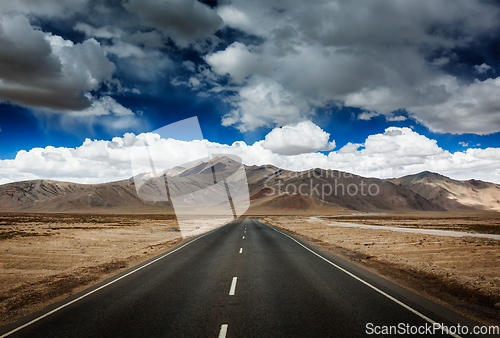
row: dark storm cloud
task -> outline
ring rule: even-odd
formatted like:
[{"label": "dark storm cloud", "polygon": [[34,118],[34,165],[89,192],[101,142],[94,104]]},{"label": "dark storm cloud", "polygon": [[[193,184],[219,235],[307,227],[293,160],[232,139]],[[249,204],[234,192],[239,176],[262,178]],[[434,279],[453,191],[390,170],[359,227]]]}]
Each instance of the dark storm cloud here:
[{"label": "dark storm cloud", "polygon": [[51,108],[60,110],[64,109],[79,110],[90,106],[90,102],[83,94],[96,88],[103,80],[110,79],[115,67],[106,57],[99,43],[91,39],[79,44],[75,44],[60,37],[47,34],[33,28],[26,17],[20,16],[5,16],[0,19],[0,100],[9,101],[20,105]]},{"label": "dark storm cloud", "polygon": [[186,47],[200,39],[205,39],[210,37],[223,26],[223,20],[212,8],[195,0],[169,0],[165,1],[155,0],[130,0],[123,6],[132,13],[137,14],[145,26],[154,27],[172,39],[175,43],[181,47]]}]

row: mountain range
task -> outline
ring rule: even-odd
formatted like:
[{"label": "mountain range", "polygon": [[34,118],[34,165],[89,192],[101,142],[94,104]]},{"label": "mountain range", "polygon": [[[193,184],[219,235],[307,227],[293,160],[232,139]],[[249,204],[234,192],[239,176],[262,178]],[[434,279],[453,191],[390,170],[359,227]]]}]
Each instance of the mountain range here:
[{"label": "mountain range", "polygon": [[[244,166],[250,199],[250,207],[246,214],[326,214],[341,211],[379,212],[384,211],[412,212],[419,211],[500,211],[500,185],[476,180],[459,181],[431,172],[425,172],[392,179],[369,178],[334,170],[314,169],[298,172],[285,170],[269,165],[261,166]],[[176,167],[156,174],[146,173],[124,180],[99,184],[81,184],[48,180],[36,180],[16,182],[0,185],[0,212],[20,212],[145,213],[174,213],[170,196],[163,199],[157,183],[168,182],[168,191],[170,195],[187,196],[191,193],[209,187],[218,181],[227,180],[230,191],[232,186],[230,179],[231,175],[241,175],[240,163],[228,157],[221,156],[186,167]],[[187,199],[187,204],[192,203],[194,208],[201,202],[195,198]],[[158,197],[145,199],[138,196],[160,196]],[[144,183],[137,189],[136,182]]]}]

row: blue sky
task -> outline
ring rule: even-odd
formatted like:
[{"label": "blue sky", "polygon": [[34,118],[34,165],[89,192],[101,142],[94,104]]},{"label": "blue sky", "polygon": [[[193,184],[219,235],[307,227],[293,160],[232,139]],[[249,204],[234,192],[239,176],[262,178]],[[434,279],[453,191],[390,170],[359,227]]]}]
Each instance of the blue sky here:
[{"label": "blue sky", "polygon": [[[318,166],[355,170],[360,164],[367,175],[396,176],[424,170],[436,171],[458,179],[476,178],[500,182],[500,10],[498,3],[478,0],[433,0],[406,2],[388,0],[318,1],[312,6],[305,0],[277,1],[245,1],[145,0],[103,1],[72,0],[8,1],[0,5],[0,169],[0,183],[23,179],[48,178],[85,182],[96,182],[129,175],[125,164],[108,176],[93,175],[83,170],[50,172],[54,165],[45,154],[59,151],[65,162],[88,166],[81,158],[65,157],[91,142],[109,142],[128,133],[144,134],[188,117],[197,116],[206,139],[219,147],[241,141],[250,147],[247,153],[238,153],[246,164],[269,163],[295,170]],[[88,155],[84,161],[100,161],[95,170],[110,163]],[[380,168],[385,166],[390,174],[381,174]]]}]

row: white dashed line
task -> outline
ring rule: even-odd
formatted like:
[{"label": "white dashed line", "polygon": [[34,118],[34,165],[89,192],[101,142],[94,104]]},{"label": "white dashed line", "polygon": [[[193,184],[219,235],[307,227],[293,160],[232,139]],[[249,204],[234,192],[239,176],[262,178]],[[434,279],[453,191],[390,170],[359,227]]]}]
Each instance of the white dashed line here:
[{"label": "white dashed line", "polygon": [[233,295],[235,294],[235,290],[237,281],[237,277],[233,277],[229,293],[229,295]]},{"label": "white dashed line", "polygon": [[243,249],[241,247],[239,253],[241,254]]},{"label": "white dashed line", "polygon": [[225,338],[226,336],[228,325],[229,324],[223,324],[221,327],[219,335],[219,338]]}]

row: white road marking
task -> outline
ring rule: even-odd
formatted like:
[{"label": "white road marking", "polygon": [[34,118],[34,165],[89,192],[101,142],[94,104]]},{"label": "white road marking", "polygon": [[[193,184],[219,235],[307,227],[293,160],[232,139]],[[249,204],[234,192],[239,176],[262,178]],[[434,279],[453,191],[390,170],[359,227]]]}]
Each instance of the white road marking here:
[{"label": "white road marking", "polygon": [[229,324],[223,324],[221,327],[219,335],[219,338],[225,338],[226,336],[228,325]]},{"label": "white road marking", "polygon": [[452,336],[456,338],[462,338],[462,337],[449,331],[446,326],[442,327],[442,325],[402,302],[381,290],[348,271],[320,255],[307,247],[289,235],[270,226],[270,228],[283,235],[289,238],[307,250],[325,261],[343,272],[364,284],[379,293],[386,297],[418,316],[432,324],[438,327],[443,329],[443,331]]},{"label": "white road marking", "polygon": [[242,253],[242,249],[241,247],[239,253],[241,254]]},{"label": "white road marking", "polygon": [[97,288],[73,300],[58,307],[53,310],[42,315],[4,334],[0,336],[0,338],[4,338],[44,318],[88,296],[112,284],[136,272],[154,263],[175,252],[205,236],[220,228],[217,228],[201,236],[196,238],[189,242],[171,251],[144,265],[139,267],[136,269]]},{"label": "white road marking", "polygon": [[233,277],[229,293],[229,295],[233,295],[235,294],[235,290],[237,281],[237,277]]}]

